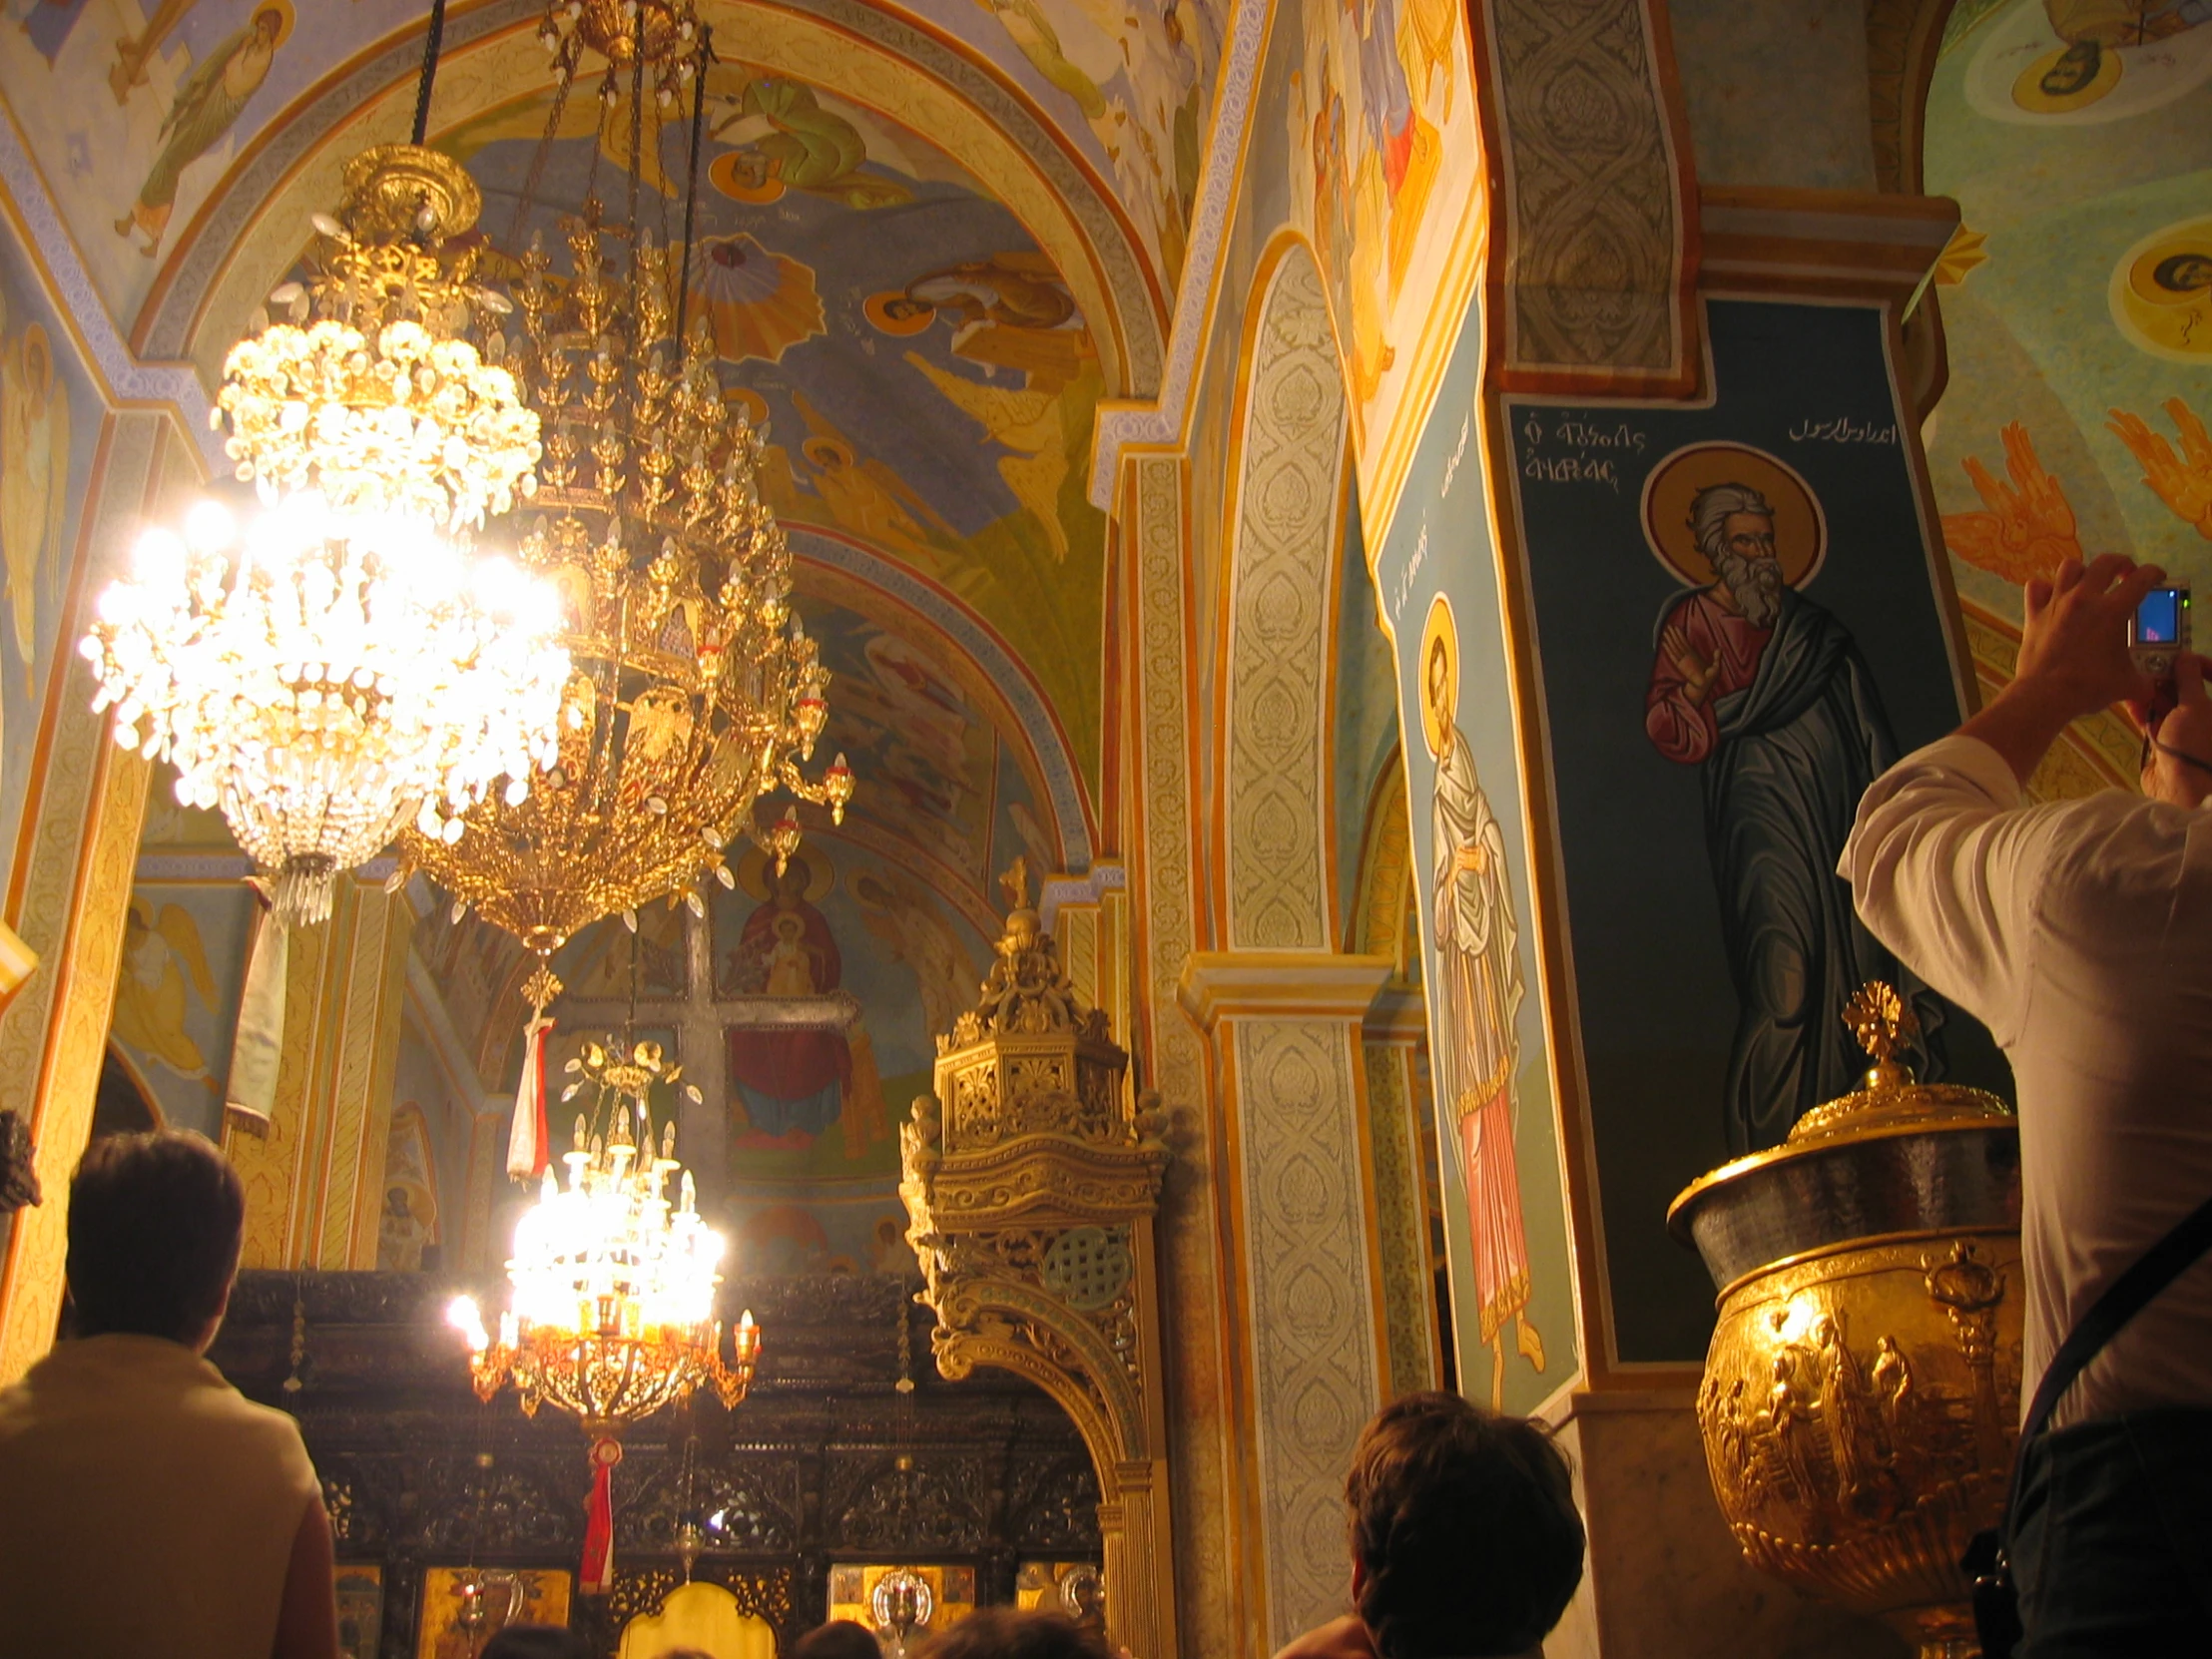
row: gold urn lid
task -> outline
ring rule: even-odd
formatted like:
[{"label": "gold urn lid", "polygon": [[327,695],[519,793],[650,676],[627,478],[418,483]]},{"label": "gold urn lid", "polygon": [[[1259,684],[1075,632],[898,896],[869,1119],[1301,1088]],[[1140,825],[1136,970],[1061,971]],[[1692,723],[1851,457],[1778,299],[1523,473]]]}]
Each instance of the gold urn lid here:
[{"label": "gold urn lid", "polygon": [[[1669,1206],[1666,1225],[1677,1239],[1698,1249],[1719,1284],[1728,1284],[1748,1266],[1821,1243],[1929,1225],[2003,1225],[2007,1211],[2016,1226],[2016,1139],[1998,1155],[1970,1149],[1992,1131],[2014,1131],[2012,1108],[1992,1093],[1960,1085],[1920,1083],[1901,1058],[1921,1032],[1918,1020],[1892,985],[1871,980],[1852,997],[1842,1015],[1872,1062],[1858,1090],[1805,1112],[1781,1145],[1735,1159],[1690,1183]],[[1907,1149],[1911,1142],[1931,1135],[1954,1148],[1932,1161]]]},{"label": "gold urn lid", "polygon": [[[1857,1091],[1809,1110],[1793,1126],[1779,1151],[1905,1132],[1983,1125],[1995,1119],[2011,1120],[2013,1111],[1999,1097],[1979,1089],[1957,1085],[1920,1083],[1899,1056],[1921,1035],[1919,1020],[1891,984],[1870,980],[1848,1002],[1842,1016],[1873,1063]],[[1773,1151],[1756,1157],[1773,1158]]]}]

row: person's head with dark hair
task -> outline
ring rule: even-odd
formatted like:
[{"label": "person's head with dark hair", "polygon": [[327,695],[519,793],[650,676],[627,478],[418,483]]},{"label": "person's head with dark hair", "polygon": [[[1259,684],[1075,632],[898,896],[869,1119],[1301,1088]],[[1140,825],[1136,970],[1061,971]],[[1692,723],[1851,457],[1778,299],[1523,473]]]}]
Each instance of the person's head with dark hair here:
[{"label": "person's head with dark hair", "polygon": [[1582,1578],[1585,1536],[1566,1459],[1543,1428],[1525,1419],[1488,1413],[1453,1393],[1423,1392],[1396,1399],[1370,1422],[1356,1447],[1348,1480],[1357,1610],[1380,1659],[1504,1659],[1534,1651],[1562,1615]]},{"label": "person's head with dark hair", "polygon": [[803,1636],[793,1649],[792,1659],[881,1659],[881,1648],[875,1635],[863,1625],[849,1620],[835,1620],[820,1626]]},{"label": "person's head with dark hair", "polygon": [[507,1625],[493,1634],[482,1649],[478,1659],[596,1659],[592,1646],[586,1638],[563,1625]]},{"label": "person's head with dark hair", "polygon": [[928,1648],[929,1659],[1113,1659],[1111,1652],[1097,1635],[1057,1613],[991,1607],[979,1609],[953,1626]]},{"label": "person's head with dark hair", "polygon": [[240,1258],[245,1210],[243,1184],[216,1147],[199,1134],[166,1130],[105,1138],[86,1151],[72,1180],[67,1223],[66,1274],[80,1336],[131,1334],[163,1338],[204,1351],[222,1320]]}]

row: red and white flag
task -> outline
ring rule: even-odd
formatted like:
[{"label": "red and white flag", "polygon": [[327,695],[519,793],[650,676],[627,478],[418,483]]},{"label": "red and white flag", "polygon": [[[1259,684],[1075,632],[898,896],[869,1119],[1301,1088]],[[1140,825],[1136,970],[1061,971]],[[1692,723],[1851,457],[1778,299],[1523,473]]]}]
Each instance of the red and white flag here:
[{"label": "red and white flag", "polygon": [[526,1026],[524,1060],[515,1100],[507,1162],[508,1174],[518,1180],[541,1178],[549,1164],[546,1097],[545,1056],[547,1040],[556,1022],[550,1017],[539,1014]]}]

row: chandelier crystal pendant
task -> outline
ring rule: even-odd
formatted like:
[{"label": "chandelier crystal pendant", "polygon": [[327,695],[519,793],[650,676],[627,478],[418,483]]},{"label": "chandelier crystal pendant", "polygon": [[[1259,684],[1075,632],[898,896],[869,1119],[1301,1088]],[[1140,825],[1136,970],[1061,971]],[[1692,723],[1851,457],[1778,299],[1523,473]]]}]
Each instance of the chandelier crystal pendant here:
[{"label": "chandelier crystal pendant", "polygon": [[[520,1217],[507,1270],[511,1292],[494,1339],[473,1299],[456,1298],[447,1316],[469,1343],[474,1389],[487,1402],[511,1380],[527,1416],[547,1402],[577,1417],[590,1438],[594,1484],[581,1578],[587,1591],[603,1591],[612,1583],[611,1478],[626,1426],[709,1386],[729,1409],[747,1397],[759,1355],[760,1335],[749,1311],[740,1317],[724,1359],[723,1326],[714,1313],[724,1241],[698,1215],[694,1182],[674,1157],[676,1125],[667,1121],[656,1135],[649,1099],[653,1086],[677,1084],[682,1068],[666,1066],[658,1042],[612,1039],[585,1044],[562,1100],[593,1089],[594,1106],[576,1119],[565,1188],[549,1167],[537,1202]],[[672,1178],[679,1184],[673,1207],[667,1189]]]},{"label": "chandelier crystal pendant", "polygon": [[116,709],[113,731],[121,748],[175,764],[180,804],[221,810],[241,847],[275,878],[274,911],[283,925],[315,923],[328,914],[336,874],[373,856],[406,821],[435,828],[489,794],[518,799],[531,773],[550,759],[567,657],[553,641],[558,614],[548,591],[506,560],[462,561],[416,517],[333,513],[310,491],[258,516],[243,532],[221,504],[203,500],[187,517],[184,536],[150,529],[136,546],[133,573],[104,591],[81,650],[101,679],[94,710]]},{"label": "chandelier crystal pendant", "polygon": [[[687,331],[684,274],[689,266],[710,43],[685,6],[569,3],[550,11],[543,31],[554,59],[557,95],[531,179],[539,178],[585,49],[609,60],[599,95],[612,112],[629,88],[630,176],[626,217],[611,226],[596,195],[563,222],[564,272],[534,232],[515,292],[521,322],[510,357],[544,432],[537,493],[518,546],[521,563],[558,586],[573,669],[563,693],[555,764],[520,802],[488,798],[464,815],[461,835],[407,834],[403,854],[456,898],[514,934],[544,962],[587,923],[678,892],[702,915],[708,880],[733,884],[724,849],[747,836],[783,865],[802,833],[792,810],[764,825],[758,803],[779,790],[841,816],[854,782],[840,754],[817,782],[803,773],[827,720],[828,673],[792,607],[792,554],[757,485],[763,435],[724,393],[706,318]],[[643,104],[692,86],[691,167],[680,245],[640,219],[638,181],[644,165]],[[534,204],[526,191],[514,218],[518,237]],[[545,972],[532,981],[556,995],[559,983]]]}]

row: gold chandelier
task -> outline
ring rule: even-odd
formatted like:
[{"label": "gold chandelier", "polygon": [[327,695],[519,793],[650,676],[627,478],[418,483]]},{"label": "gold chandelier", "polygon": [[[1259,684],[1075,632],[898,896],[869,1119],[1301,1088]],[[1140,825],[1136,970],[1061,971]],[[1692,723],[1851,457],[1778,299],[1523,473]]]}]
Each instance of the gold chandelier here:
[{"label": "gold chandelier", "polygon": [[[664,1068],[661,1044],[588,1042],[573,1066],[584,1075],[568,1094],[587,1084],[600,1092],[597,1133],[585,1115],[577,1116],[565,1190],[549,1168],[538,1201],[519,1220],[508,1271],[512,1294],[494,1343],[470,1299],[456,1301],[451,1317],[470,1339],[474,1386],[487,1401],[511,1379],[527,1415],[547,1401],[576,1416],[593,1436],[609,1435],[706,1385],[733,1408],[748,1391],[759,1349],[758,1330],[747,1312],[734,1332],[731,1363],[725,1365],[714,1307],[724,1242],[698,1215],[693,1177],[674,1158],[675,1123],[664,1123],[657,1144],[647,1097],[652,1084],[677,1082],[682,1068]],[[667,1186],[679,1181],[673,1210]]]},{"label": "gold chandelier", "polygon": [[[630,97],[630,184],[625,222],[610,226],[596,194],[563,223],[569,268],[558,275],[540,233],[533,236],[515,294],[521,323],[511,356],[544,435],[534,510],[518,545],[522,563],[559,586],[572,671],[563,693],[555,763],[520,803],[488,798],[463,816],[460,835],[406,834],[404,858],[546,959],[587,923],[675,891],[703,914],[706,880],[734,881],[723,855],[733,839],[751,837],[782,865],[802,833],[792,811],[764,825],[757,804],[779,790],[841,815],[854,783],[841,754],[817,782],[802,772],[827,721],[827,672],[791,605],[791,552],[756,483],[763,437],[723,392],[707,319],[687,331],[685,286],[696,198],[708,40],[685,5],[564,2],[548,13],[543,32],[555,59],[556,103],[531,176],[538,177],[586,48],[609,60],[599,95],[614,110],[626,66]],[[665,104],[683,83],[693,85],[691,169],[682,248],[656,237],[637,212],[648,81]],[[559,982],[542,972],[532,982],[549,997]]]},{"label": "gold chandelier", "polygon": [[[747,1311],[733,1331],[727,1363],[715,1303],[725,1242],[698,1214],[694,1181],[674,1157],[675,1123],[665,1122],[656,1141],[649,1091],[681,1080],[656,1041],[589,1042],[568,1069],[579,1074],[561,1099],[595,1090],[590,1111],[576,1118],[565,1189],[548,1168],[538,1202],[520,1218],[507,1271],[512,1292],[494,1338],[472,1298],[456,1298],[447,1316],[470,1345],[473,1387],[487,1403],[511,1380],[527,1416],[547,1402],[576,1416],[590,1437],[594,1481],[582,1574],[585,1589],[604,1591],[612,1578],[611,1477],[626,1426],[707,1386],[731,1409],[748,1393],[761,1348],[758,1329]],[[679,1185],[674,1207],[667,1191],[672,1177]]]},{"label": "gold chandelier", "polygon": [[[418,144],[376,146],[347,164],[340,217],[312,216],[319,242],[309,250],[307,277],[283,283],[270,297],[289,318],[267,324],[231,349],[211,422],[232,426],[226,445],[241,481],[256,482],[267,502],[297,490],[316,489],[335,511],[417,515],[451,532],[474,528],[531,492],[539,447],[539,416],[523,403],[514,376],[500,361],[505,341],[493,319],[512,310],[509,300],[475,281],[476,251],[448,251],[446,241],[473,228],[482,204],[476,184],[457,163]],[[465,336],[481,323],[485,351]]]}]

